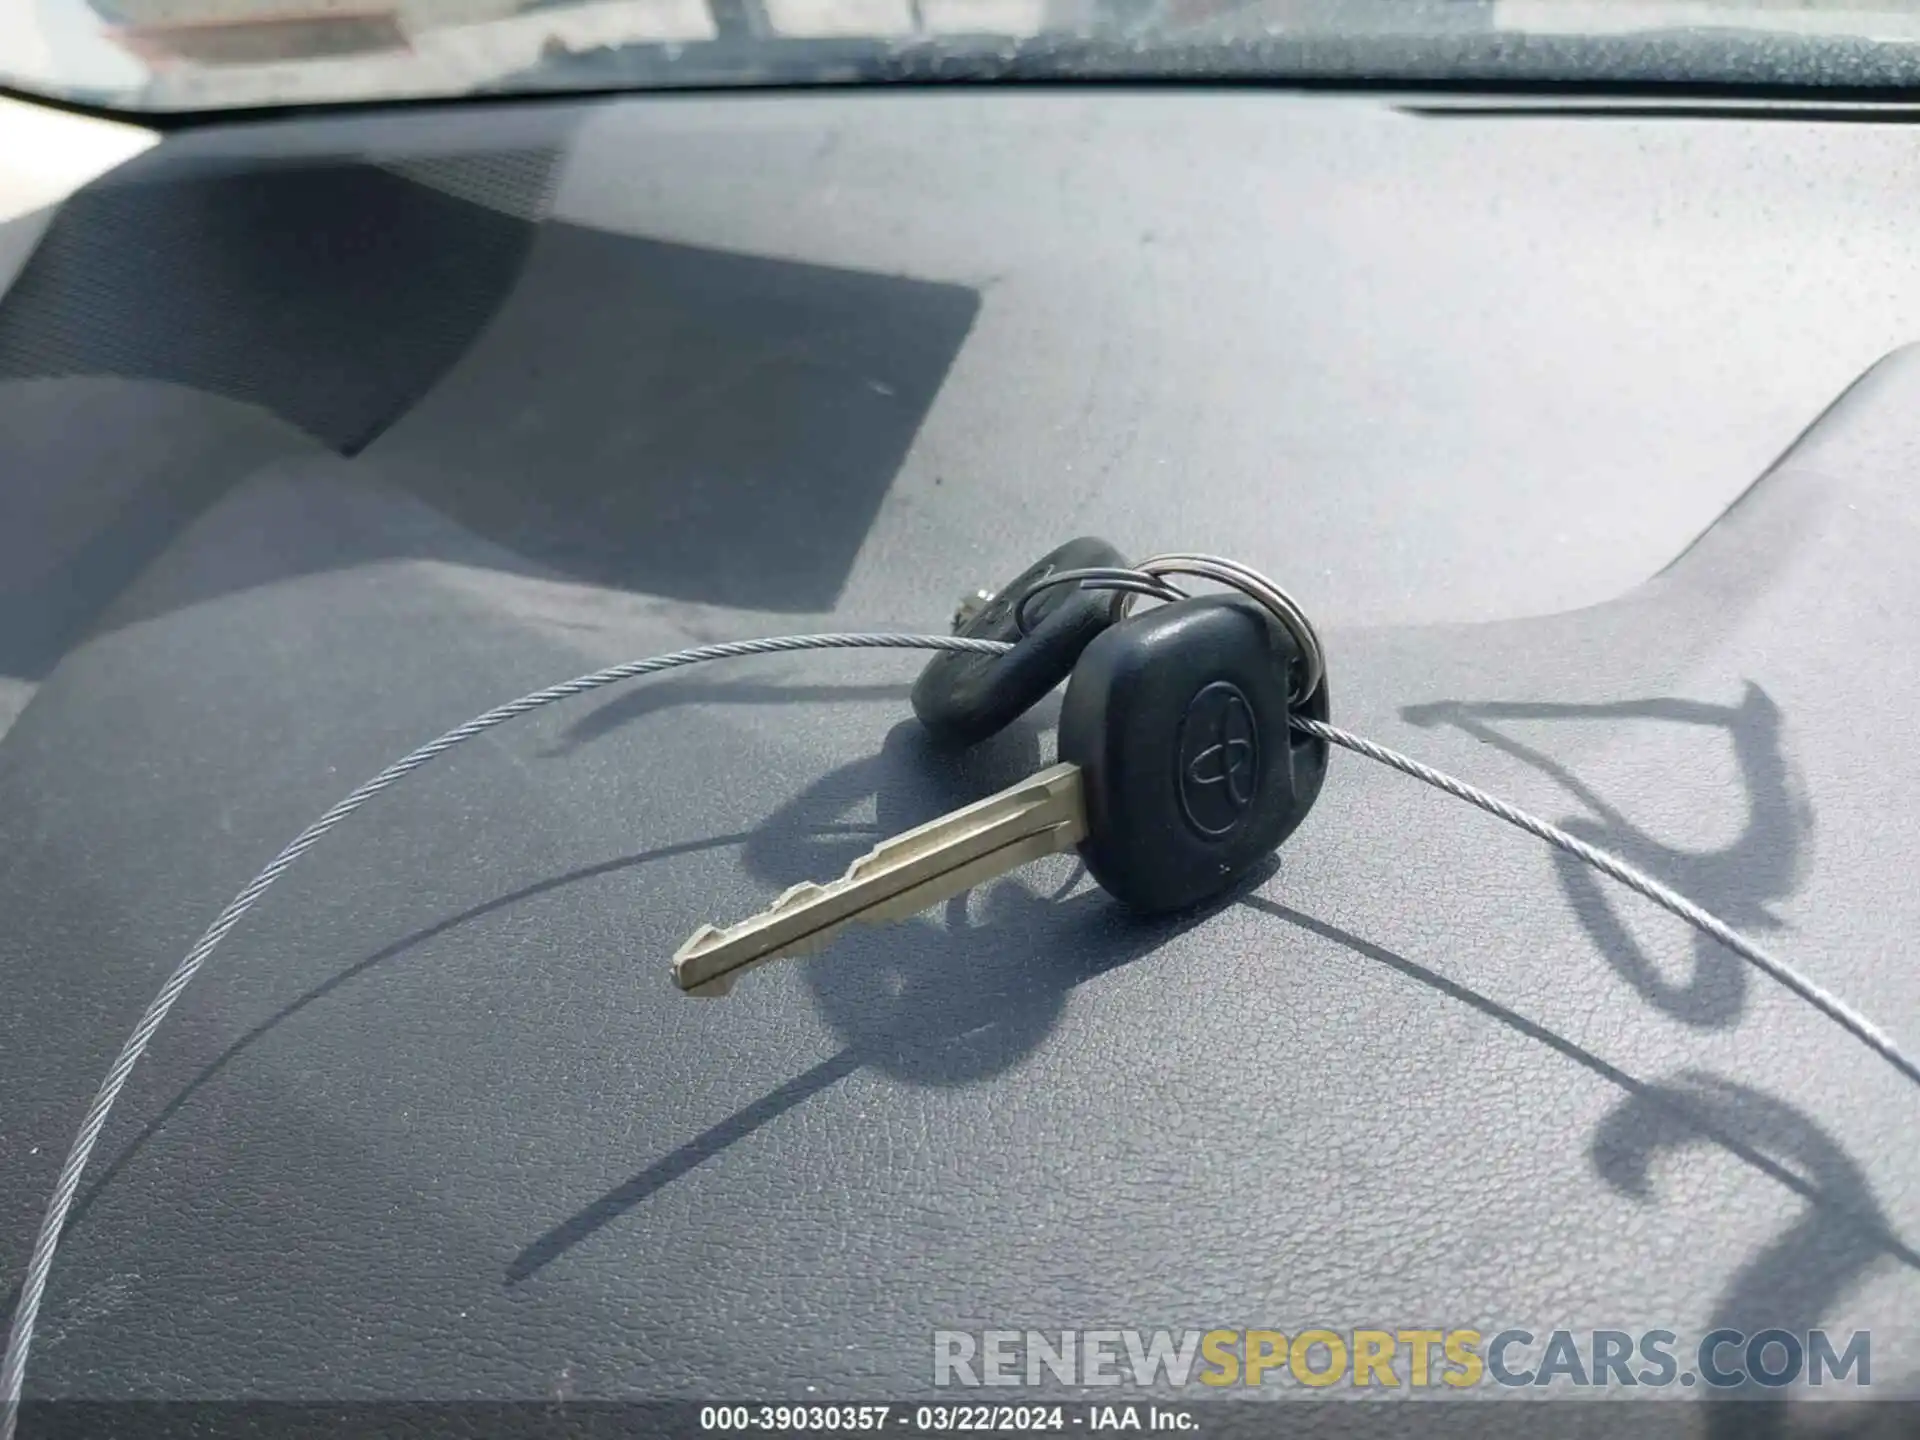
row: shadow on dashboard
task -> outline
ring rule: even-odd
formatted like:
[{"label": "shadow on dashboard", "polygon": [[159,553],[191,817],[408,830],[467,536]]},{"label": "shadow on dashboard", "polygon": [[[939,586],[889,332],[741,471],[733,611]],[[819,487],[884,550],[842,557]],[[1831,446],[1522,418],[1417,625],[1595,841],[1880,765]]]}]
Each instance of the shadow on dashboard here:
[{"label": "shadow on dashboard", "polygon": [[[856,854],[879,838],[873,826],[835,823],[812,790],[813,802],[788,807],[773,830],[715,835],[627,854],[529,883],[418,928],[314,985],[238,1036],[169,1098],[159,1111],[94,1174],[66,1220],[69,1233],[85,1225],[94,1206],[156,1137],[163,1133],[197,1097],[290,1020],[442,936],[556,891],[630,873],[648,865],[685,855],[752,844],[804,855],[830,850],[843,840]],[[649,1193],[772,1117],[859,1066],[863,1059],[850,1049],[737,1115],[650,1172]],[[753,703],[771,703],[777,698],[852,701],[875,698],[872,686],[786,686],[755,684],[748,691]],[[651,710],[735,699],[727,684],[684,683],[653,686],[635,693],[655,697]],[[17,1286],[0,1299],[0,1320],[9,1314],[19,1295]],[[1016,750],[1029,747],[1031,735],[1013,739]],[[996,746],[979,747],[993,764]]]},{"label": "shadow on dashboard", "polygon": [[[1032,1055],[1059,1024],[1073,988],[1152,952],[1238,898],[1232,895],[1197,912],[1150,922],[1129,917],[1096,889],[1061,900],[1014,878],[983,885],[949,903],[941,925],[923,917],[877,929],[856,927],[804,965],[804,979],[812,1001],[843,1047],[642,1169],[531,1241],[507,1267],[507,1284],[522,1283],[702,1163],[863,1069],[912,1086],[970,1085],[1008,1072]],[[1038,750],[1038,728],[1027,718],[960,755],[937,750],[912,720],[895,727],[879,755],[844,767],[818,782],[747,837],[742,861],[757,877],[777,883],[828,878],[871,845],[873,837],[833,822],[871,797],[878,833],[893,834],[1032,770]],[[1239,893],[1270,878],[1272,862],[1247,877]]]},{"label": "shadow on dashboard", "polygon": [[174,386],[98,378],[0,382],[0,676],[37,683],[96,622],[101,612],[201,510],[267,463],[318,448],[295,429],[248,406]]},{"label": "shadow on dashboard", "polygon": [[[1920,1259],[1897,1237],[1859,1164],[1807,1114],[1766,1092],[1705,1072],[1690,1071],[1631,1093],[1602,1121],[1589,1146],[1594,1167],[1611,1188],[1645,1202],[1655,1200],[1654,1165],[1663,1155],[1730,1138],[1801,1176],[1809,1203],[1798,1220],[1744,1263],[1728,1285],[1714,1311],[1710,1327],[1755,1335],[1771,1329],[1802,1335],[1817,1329],[1870,1274],[1895,1261],[1914,1268]],[[1781,1440],[1795,1432],[1790,1406],[1780,1394],[1750,1380],[1712,1404],[1706,1426],[1710,1440]],[[1846,1335],[1837,1335],[1836,1355],[1847,1345]]]},{"label": "shadow on dashboard", "polygon": [[1057,1026],[1072,988],[1156,950],[1174,935],[1205,920],[1205,914],[1158,922],[1127,921],[1103,894],[1090,890],[1063,902],[1036,895],[1016,880],[986,886],[976,916],[942,927],[922,919],[843,941],[808,965],[807,982],[823,1015],[845,1042],[842,1048],[642,1169],[534,1239],[507,1266],[508,1285],[525,1281],[699,1165],[862,1069],[917,1085],[960,1085],[1002,1074],[1030,1056]]},{"label": "shadow on dashboard", "polygon": [[364,464],[484,536],[575,580],[685,600],[763,610],[828,610],[978,311],[978,292],[962,286],[717,252],[555,222],[542,228],[521,280],[486,335],[444,383],[367,450]]},{"label": "shadow on dashboard", "polygon": [[[0,303],[0,380],[108,375],[176,384],[259,407],[286,420],[338,452],[353,454],[429,390],[481,332],[514,284],[537,230],[528,205],[479,193],[443,175],[431,184],[353,156],[288,163],[169,165],[164,158],[139,160],[80,190],[63,205]],[[517,188],[537,198],[558,156],[545,148],[524,155],[529,174]]]},{"label": "shadow on dashboard", "polygon": [[[532,151],[405,168],[342,160],[207,169],[149,167],[100,181],[69,200],[0,302],[0,592],[0,679],[38,680],[96,625],[127,623],[113,603],[195,518],[275,461],[307,453],[333,465],[309,468],[304,485],[407,492],[477,538],[478,564],[678,600],[786,611],[829,609],[978,310],[978,294],[963,286],[729,254],[537,219],[554,152]],[[304,536],[311,506],[291,505],[256,543],[169,599],[172,608],[253,584],[418,554],[424,525],[321,544]]]},{"label": "shadow on dashboard", "polygon": [[[1718,1300],[1709,1329],[1724,1327],[1752,1335],[1771,1328],[1803,1333],[1819,1327],[1866,1277],[1889,1264],[1920,1272],[1920,1254],[1895,1231],[1861,1166],[1812,1117],[1767,1092],[1707,1072],[1689,1071],[1663,1081],[1643,1081],[1544,1026],[1396,952],[1327,922],[1256,895],[1244,901],[1252,908],[1341,946],[1444,996],[1549,1049],[1618,1089],[1621,1097],[1587,1142],[1588,1158],[1601,1181],[1617,1193],[1655,1204],[1655,1164],[1662,1156],[1694,1146],[1715,1146],[1806,1201],[1803,1213],[1785,1232],[1746,1260]],[[1703,1428],[1708,1440],[1797,1435],[1795,1406],[1751,1385],[1707,1400]],[[1878,1434],[1871,1422],[1822,1434]],[[1841,1407],[1822,1405],[1814,1410],[1837,1416]]]},{"label": "shadow on dashboard", "polygon": [[[1738,705],[1725,705],[1668,697],[1594,704],[1547,702],[1443,702],[1404,709],[1401,717],[1419,726],[1448,723],[1549,777],[1591,813],[1559,822],[1574,837],[1609,850],[1711,907],[1728,923],[1743,931],[1773,931],[1782,925],[1770,906],[1793,894],[1814,820],[1784,749],[1782,712],[1765,690],[1750,681]],[[1723,731],[1730,740],[1748,815],[1738,837],[1721,849],[1699,851],[1666,845],[1638,826],[1581,777],[1544,752],[1513,738],[1492,721],[1656,721]],[[1747,963],[1705,935],[1693,935],[1693,973],[1683,980],[1670,979],[1622,921],[1595,871],[1558,850],[1553,854],[1561,886],[1581,924],[1613,969],[1649,1004],[1683,1023],[1705,1029],[1735,1025],[1744,1008],[1749,980]]]}]

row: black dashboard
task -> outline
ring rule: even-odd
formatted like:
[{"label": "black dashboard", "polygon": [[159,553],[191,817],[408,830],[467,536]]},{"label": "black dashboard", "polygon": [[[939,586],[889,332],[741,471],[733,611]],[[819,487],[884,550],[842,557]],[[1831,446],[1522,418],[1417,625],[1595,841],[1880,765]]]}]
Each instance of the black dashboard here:
[{"label": "black dashboard", "polygon": [[[963,88],[470,104],[177,128],[43,213],[0,305],[0,1262],[17,1279],[66,1144],[104,1068],[167,968],[276,846],[391,758],[500,700],[602,664],[713,640],[840,628],[943,629],[955,602],[1071,536],[1238,556],[1292,587],[1327,636],[1334,720],[1482,783],[1651,869],[1907,1036],[1920,1038],[1915,889],[1920,390],[1919,133],[1901,116],[1523,107],[1394,94]],[[925,1396],[936,1329],[1379,1325],[1870,1330],[1883,1394],[1915,1374],[1920,1176],[1900,1077],[1734,958],[1486,817],[1347,754],[1256,893],[1179,922],[1132,921],[1060,858],[697,1004],[674,992],[665,963],[682,940],[1050,758],[1050,709],[959,756],[928,746],[907,710],[914,657],[833,654],[735,662],[576,701],[475,744],[372,805],[282,882],[182,1001],[111,1126],[49,1290],[28,1394],[76,1398],[559,1399]]]}]

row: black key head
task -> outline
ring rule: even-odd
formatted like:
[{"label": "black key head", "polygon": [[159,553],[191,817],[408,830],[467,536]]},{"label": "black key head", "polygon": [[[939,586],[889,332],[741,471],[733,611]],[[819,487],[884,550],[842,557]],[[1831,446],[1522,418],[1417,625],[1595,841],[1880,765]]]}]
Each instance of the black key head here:
[{"label": "black key head", "polygon": [[[1059,758],[1081,768],[1088,833],[1079,850],[1096,882],[1130,908],[1148,915],[1184,909],[1220,896],[1282,843],[1302,821],[1321,791],[1328,759],[1328,745],[1291,729],[1289,695],[1301,657],[1291,637],[1256,604],[1238,596],[1208,596],[1166,604],[1107,630],[1088,645],[1071,675],[1059,720]],[[1298,708],[1307,718],[1328,718],[1325,683]]]},{"label": "black key head", "polygon": [[972,745],[1000,731],[1066,679],[1087,645],[1112,624],[1114,593],[1065,584],[1041,591],[1027,608],[1028,633],[1021,637],[1013,608],[1034,582],[1060,570],[1125,566],[1125,558],[1106,541],[1089,537],[1066,542],[999,590],[955,630],[959,635],[1012,642],[1015,648],[998,655],[939,653],[923,670],[910,695],[916,717],[938,742],[955,746]]}]

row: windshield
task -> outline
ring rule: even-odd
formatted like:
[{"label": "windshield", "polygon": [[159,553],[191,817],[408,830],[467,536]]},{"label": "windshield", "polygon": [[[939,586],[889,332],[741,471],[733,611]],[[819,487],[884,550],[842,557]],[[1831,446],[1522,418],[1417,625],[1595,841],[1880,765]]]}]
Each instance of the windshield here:
[{"label": "windshield", "polygon": [[1920,7],[1824,0],[1057,0],[0,0],[0,81],[19,90],[115,108],[176,111],[535,91],[910,80],[1239,78],[1433,81],[1569,81],[1903,91],[1920,82]]}]

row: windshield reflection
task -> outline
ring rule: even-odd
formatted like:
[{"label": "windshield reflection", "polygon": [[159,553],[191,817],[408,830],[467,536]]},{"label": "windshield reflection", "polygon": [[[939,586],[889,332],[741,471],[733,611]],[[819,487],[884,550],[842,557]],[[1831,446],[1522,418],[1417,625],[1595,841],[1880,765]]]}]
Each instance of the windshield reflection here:
[{"label": "windshield reflection", "polygon": [[[1771,35],[1909,47],[1920,38],[1920,7],[1855,0],[16,0],[0,4],[0,79],[78,99],[156,110],[459,94],[477,90],[568,88],[587,82],[632,85],[885,78],[888,56],[921,56],[966,71],[968,61],[1010,56],[1033,41],[1118,43],[1145,74],[1170,50],[1282,39],[1362,43],[1385,38],[1419,54],[1463,37],[1603,40],[1612,37]],[[582,77],[578,58],[611,56],[619,66]]]}]

